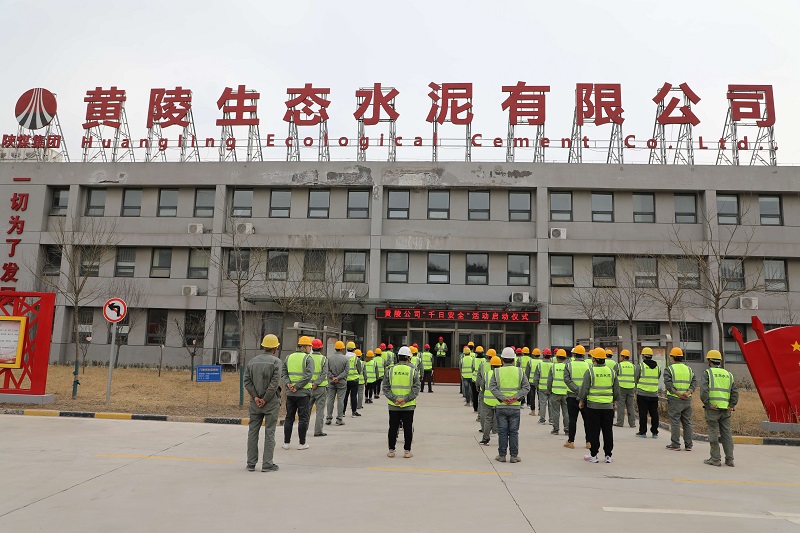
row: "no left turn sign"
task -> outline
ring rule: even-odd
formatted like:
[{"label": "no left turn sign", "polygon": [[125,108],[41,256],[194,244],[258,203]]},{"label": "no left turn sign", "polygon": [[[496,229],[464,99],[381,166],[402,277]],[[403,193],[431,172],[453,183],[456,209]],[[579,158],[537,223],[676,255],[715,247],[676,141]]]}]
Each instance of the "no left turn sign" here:
[{"label": "no left turn sign", "polygon": [[127,313],[127,304],[120,298],[112,298],[105,302],[103,309],[103,314],[108,322],[115,323],[122,321],[125,317]]}]

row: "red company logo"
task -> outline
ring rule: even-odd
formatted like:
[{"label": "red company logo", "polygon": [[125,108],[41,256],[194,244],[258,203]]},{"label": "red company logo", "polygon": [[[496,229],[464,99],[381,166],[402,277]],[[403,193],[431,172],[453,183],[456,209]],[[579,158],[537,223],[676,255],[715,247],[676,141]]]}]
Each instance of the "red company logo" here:
[{"label": "red company logo", "polygon": [[35,88],[27,91],[21,95],[16,104],[15,113],[18,123],[24,128],[32,130],[37,130],[49,125],[57,113],[57,104],[55,95],[46,89],[42,88]]}]

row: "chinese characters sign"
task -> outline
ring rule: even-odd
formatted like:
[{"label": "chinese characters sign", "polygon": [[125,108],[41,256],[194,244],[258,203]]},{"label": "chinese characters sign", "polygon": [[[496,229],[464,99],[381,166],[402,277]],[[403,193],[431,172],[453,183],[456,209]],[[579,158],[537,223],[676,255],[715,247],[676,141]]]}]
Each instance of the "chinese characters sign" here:
[{"label": "chinese characters sign", "polygon": [[376,308],[375,315],[376,319],[387,320],[432,321],[488,322],[525,323],[539,323],[540,315],[538,311],[486,310],[469,310],[402,308]]}]

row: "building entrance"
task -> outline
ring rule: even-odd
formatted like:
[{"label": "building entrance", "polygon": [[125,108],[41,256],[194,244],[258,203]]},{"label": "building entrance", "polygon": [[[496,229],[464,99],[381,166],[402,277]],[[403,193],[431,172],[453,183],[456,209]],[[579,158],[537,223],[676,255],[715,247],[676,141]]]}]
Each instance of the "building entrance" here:
[{"label": "building entrance", "polygon": [[[450,367],[454,366],[453,361],[454,348],[453,343],[453,331],[443,331],[427,330],[427,336],[428,340],[426,341],[430,346],[430,350],[434,357],[434,367],[437,368]],[[446,346],[446,355],[443,357],[438,356],[437,345],[439,342],[443,342]],[[443,340],[440,341],[440,336]]]}]

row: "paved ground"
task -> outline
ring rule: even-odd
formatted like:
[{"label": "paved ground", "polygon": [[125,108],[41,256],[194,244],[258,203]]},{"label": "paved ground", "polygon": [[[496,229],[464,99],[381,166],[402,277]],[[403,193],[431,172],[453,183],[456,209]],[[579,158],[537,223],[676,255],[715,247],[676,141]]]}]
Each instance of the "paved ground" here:
[{"label": "paved ground", "polygon": [[311,438],[309,451],[276,449],[277,473],[248,473],[243,469],[247,427],[206,424],[0,416],[0,493],[0,532],[173,531],[212,532],[238,530],[286,531],[316,529],[353,532],[480,531],[645,531],[649,533],[697,528],[732,531],[800,531],[800,448],[736,445],[736,468],[705,466],[708,444],[697,443],[693,452],[666,452],[666,432],[658,440],[634,438],[631,428],[617,428],[614,464],[590,464],[581,460],[586,450],[562,448],[564,438],[549,435],[550,427],[536,424],[536,417],[522,415],[520,464],[496,463],[496,436],[489,448],[477,445],[477,424],[470,408],[464,407],[456,387],[442,386],[418,400],[413,459],[386,458],[387,409],[384,400],[366,406],[360,419],[347,418],[344,427],[326,426],[327,438]]}]

